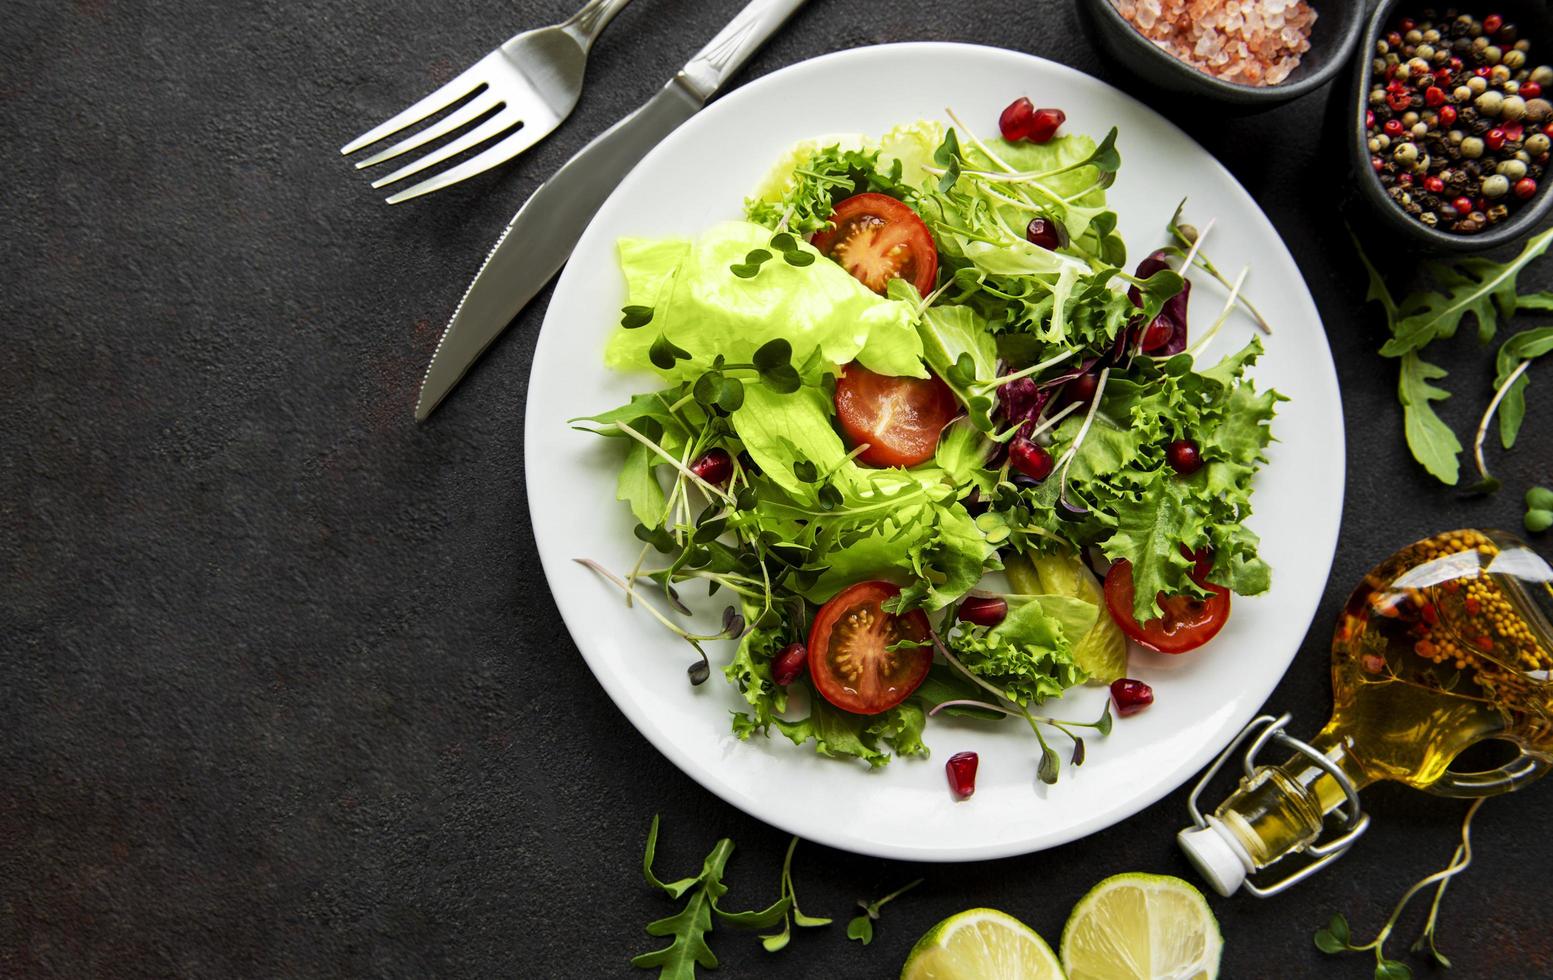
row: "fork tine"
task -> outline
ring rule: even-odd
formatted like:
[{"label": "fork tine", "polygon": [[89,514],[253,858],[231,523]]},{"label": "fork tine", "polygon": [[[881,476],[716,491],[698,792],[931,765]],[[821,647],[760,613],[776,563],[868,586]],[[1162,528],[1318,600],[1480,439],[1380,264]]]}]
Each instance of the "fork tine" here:
[{"label": "fork tine", "polygon": [[478,146],[517,124],[521,125],[521,119],[514,113],[504,110],[468,132],[384,177],[374,181],[371,186],[377,189],[399,181],[436,165],[459,154]]},{"label": "fork tine", "polygon": [[341,155],[349,155],[445,109],[460,99],[489,87],[484,83],[487,55],[453,79],[383,123],[358,137],[341,148]]},{"label": "fork tine", "polygon": [[455,131],[472,122],[494,109],[502,107],[502,101],[487,91],[437,122],[418,131],[397,143],[354,164],[357,169],[364,169],[392,159]]},{"label": "fork tine", "polygon": [[396,193],[385,199],[390,204],[397,204],[439,190],[501,164],[527,149],[550,132],[552,127],[543,125],[527,125],[479,154],[443,172]]}]

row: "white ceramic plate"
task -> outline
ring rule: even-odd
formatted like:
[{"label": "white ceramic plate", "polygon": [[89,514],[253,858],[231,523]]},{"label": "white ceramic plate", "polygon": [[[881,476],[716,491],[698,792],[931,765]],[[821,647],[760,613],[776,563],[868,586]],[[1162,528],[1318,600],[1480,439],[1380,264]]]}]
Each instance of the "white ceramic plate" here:
[{"label": "white ceramic plate", "polygon": [[[1317,311],[1290,254],[1251,196],[1201,147],[1152,110],[1103,83],[1061,65],[1006,50],[950,44],[904,44],[845,51],[780,70],[724,97],[664,141],[624,181],[583,236],[554,293],[536,351],[526,414],[527,483],[538,550],[559,608],[578,647],[605,690],[634,725],[677,766],[726,801],[793,834],[855,852],[909,860],[950,861],[995,858],[1055,846],[1112,825],[1165,795],[1203,767],[1253,715],[1285,672],[1312,620],[1334,553],[1344,485],[1344,434],[1334,367]],[[1153,685],[1157,703],[1088,744],[1088,761],[1049,788],[1036,782],[1037,745],[1028,730],[935,719],[927,725],[931,759],[897,759],[881,770],[818,756],[778,735],[742,743],[729,732],[729,713],[743,703],[717,670],[731,655],[732,643],[713,644],[714,677],[695,690],[686,681],[690,650],[572,558],[587,556],[618,570],[630,568],[639,550],[628,509],[613,498],[620,444],[571,430],[565,420],[601,412],[655,386],[650,378],[613,375],[602,367],[602,350],[625,298],[614,247],[621,236],[692,235],[718,221],[740,217],[743,199],[785,150],[799,139],[849,132],[880,134],[899,123],[942,115],[947,106],[984,133],[995,133],[1000,109],[1022,92],[1068,112],[1067,131],[1100,135],[1117,125],[1123,166],[1109,197],[1135,262],[1162,243],[1165,223],[1183,195],[1197,224],[1218,218],[1206,246],[1231,277],[1250,261],[1247,292],[1275,325],[1256,379],[1290,396],[1275,422],[1271,462],[1257,481],[1253,525],[1274,572],[1272,592],[1253,600],[1237,598],[1228,626],[1207,648],[1181,658],[1135,652],[1131,673]],[[976,795],[966,803],[951,802],[942,760],[965,749],[981,756]],[[1050,705],[1059,718],[1098,717],[1107,692],[1085,687]],[[1216,316],[1226,293],[1210,281],[1199,281],[1192,299],[1193,326],[1200,332]],[[1242,346],[1254,327],[1237,314],[1207,352],[1214,356]]]}]

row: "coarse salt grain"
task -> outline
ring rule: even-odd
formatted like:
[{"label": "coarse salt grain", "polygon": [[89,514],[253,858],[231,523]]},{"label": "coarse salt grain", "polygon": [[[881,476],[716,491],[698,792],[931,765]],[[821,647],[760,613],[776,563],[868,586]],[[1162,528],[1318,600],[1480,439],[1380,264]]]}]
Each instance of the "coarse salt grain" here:
[{"label": "coarse salt grain", "polygon": [[1285,80],[1298,66],[1302,55],[1310,49],[1309,36],[1317,15],[1305,0],[1110,0],[1119,12],[1145,37],[1176,58],[1209,75],[1225,80],[1255,86],[1275,85]]}]

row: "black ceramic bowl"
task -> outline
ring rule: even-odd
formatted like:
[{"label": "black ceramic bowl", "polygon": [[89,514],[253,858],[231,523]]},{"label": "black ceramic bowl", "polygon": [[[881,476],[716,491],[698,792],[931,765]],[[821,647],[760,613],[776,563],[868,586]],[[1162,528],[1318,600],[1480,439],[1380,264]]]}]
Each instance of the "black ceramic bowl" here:
[{"label": "black ceramic bowl", "polygon": [[1394,15],[1416,16],[1413,12],[1427,7],[1439,10],[1447,6],[1478,17],[1495,11],[1519,29],[1519,36],[1532,43],[1528,56],[1530,65],[1553,64],[1553,16],[1544,0],[1482,0],[1478,2],[1433,3],[1428,0],[1382,0],[1368,21],[1354,73],[1347,127],[1350,163],[1355,172],[1358,194],[1370,207],[1385,229],[1431,251],[1458,253],[1486,250],[1524,238],[1543,220],[1553,202],[1548,191],[1553,175],[1544,180],[1536,195],[1505,220],[1479,234],[1465,235],[1432,228],[1405,213],[1387,194],[1372,166],[1366,122],[1376,41],[1385,35]]},{"label": "black ceramic bowl", "polygon": [[1364,3],[1360,0],[1310,0],[1318,15],[1311,35],[1311,47],[1292,74],[1281,84],[1259,87],[1224,81],[1201,72],[1179,60],[1140,34],[1117,10],[1111,0],[1079,0],[1088,11],[1104,48],[1116,62],[1160,89],[1203,98],[1253,111],[1281,104],[1316,89],[1338,74],[1354,52],[1364,25]]}]

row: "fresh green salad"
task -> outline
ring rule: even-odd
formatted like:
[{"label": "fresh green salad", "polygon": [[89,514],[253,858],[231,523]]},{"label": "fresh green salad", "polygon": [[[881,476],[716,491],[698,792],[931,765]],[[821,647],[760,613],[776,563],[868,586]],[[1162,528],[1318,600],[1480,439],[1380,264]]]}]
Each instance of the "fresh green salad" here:
[{"label": "fresh green salad", "polygon": [[[1131,714],[1153,700],[1147,684],[1126,677],[1126,638],[1170,654],[1205,644],[1228,619],[1231,595],[1265,592],[1271,575],[1245,522],[1280,394],[1258,390],[1246,373],[1262,351],[1259,339],[1212,363],[1196,358],[1237,307],[1255,312],[1201,252],[1202,237],[1175,213],[1157,250],[1132,267],[1105,195],[1120,165],[1115,129],[1102,138],[1008,129],[1005,138],[978,140],[964,124],[910,123],[881,136],[816,140],[793,147],[745,203],[745,220],[716,225],[693,239],[625,239],[618,246],[629,295],[603,356],[610,369],[655,375],[657,383],[624,405],[573,424],[619,442],[623,460],[616,495],[634,514],[641,553],[633,567],[610,569],[580,558],[695,649],[691,683],[709,679],[708,641],[739,641],[722,671],[748,704],[731,722],[740,739],[779,734],[824,754],[884,765],[892,755],[925,755],[924,724],[939,711],[1029,726],[1040,744],[1039,777],[1056,780],[1055,731],[1081,764],[1084,730],[1109,731],[1113,712],[1083,723],[1038,715],[1041,704],[1084,682],[1111,684],[1116,714]],[[1189,332],[1185,269],[1219,280],[1209,325]],[[683,598],[698,588],[731,598],[718,631],[696,631]]]}]

